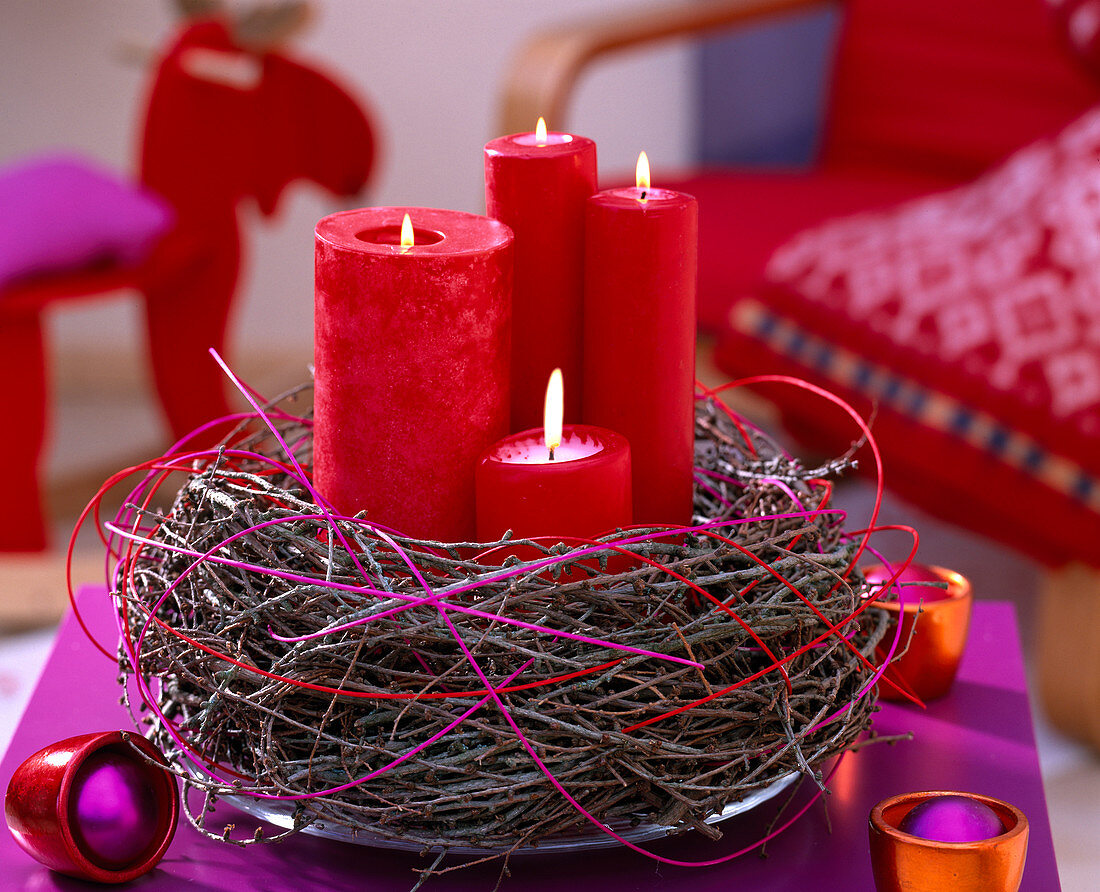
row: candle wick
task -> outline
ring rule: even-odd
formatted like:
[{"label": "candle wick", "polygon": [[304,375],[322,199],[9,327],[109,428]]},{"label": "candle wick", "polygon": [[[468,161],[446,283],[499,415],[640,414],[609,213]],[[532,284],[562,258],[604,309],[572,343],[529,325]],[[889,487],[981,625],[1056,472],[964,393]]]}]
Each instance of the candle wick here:
[{"label": "candle wick", "polygon": [[555,447],[551,446],[548,446],[549,456],[549,461],[555,461]]},{"label": "candle wick", "polygon": [[647,190],[643,189],[641,192],[640,199],[643,202],[647,200]]}]

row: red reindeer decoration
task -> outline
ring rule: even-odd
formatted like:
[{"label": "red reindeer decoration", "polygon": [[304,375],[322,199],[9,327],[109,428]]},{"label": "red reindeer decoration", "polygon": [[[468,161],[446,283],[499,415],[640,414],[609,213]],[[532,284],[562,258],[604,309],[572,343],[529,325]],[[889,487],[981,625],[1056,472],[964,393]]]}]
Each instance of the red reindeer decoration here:
[{"label": "red reindeer decoration", "polygon": [[[229,410],[224,378],[208,354],[210,346],[222,351],[241,258],[237,208],[246,198],[254,198],[265,215],[273,214],[284,189],[292,180],[310,180],[338,196],[353,196],[364,187],[373,164],[374,142],[371,126],[357,103],[326,76],[277,52],[258,34],[264,23],[255,16],[235,32],[226,18],[191,19],[157,65],[148,102],[141,157],[140,186],[168,202],[174,220],[142,262],[95,263],[82,269],[40,273],[0,288],[0,376],[15,384],[8,432],[0,451],[5,460],[9,510],[0,515],[0,550],[40,550],[47,545],[37,471],[44,441],[47,395],[41,311],[49,303],[124,287],[137,288],[144,296],[151,366],[156,390],[173,434],[179,436]],[[279,37],[301,22],[304,3],[275,7]],[[213,11],[215,4],[200,3],[202,13]]]}]

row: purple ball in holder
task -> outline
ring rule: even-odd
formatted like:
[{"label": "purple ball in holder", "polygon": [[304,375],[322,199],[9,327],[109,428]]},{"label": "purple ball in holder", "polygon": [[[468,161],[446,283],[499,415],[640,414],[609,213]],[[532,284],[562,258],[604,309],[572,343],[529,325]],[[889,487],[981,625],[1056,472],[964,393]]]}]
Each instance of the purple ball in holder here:
[{"label": "purple ball in holder", "polygon": [[162,753],[136,732],[108,731],[81,735],[56,742],[27,757],[12,775],[4,801],[6,822],[19,846],[29,855],[51,869],[74,877],[104,883],[125,883],[152,870],[168,848],[176,828],[180,804],[177,784]]},{"label": "purple ball in holder", "polygon": [[82,763],[74,779],[70,796],[73,818],[71,825],[72,833],[92,858],[110,869],[119,870],[133,863],[152,846],[157,837],[158,802],[155,788],[148,783],[146,768],[132,757],[109,747],[95,752]]},{"label": "purple ball in holder", "polygon": [[869,838],[872,869],[876,892],[913,892],[917,890],[950,890],[954,892],[1019,892],[1026,859],[1029,830],[1027,818],[1019,808],[993,797],[961,791],[940,790],[914,792],[892,796],[878,803],[869,815]]},{"label": "purple ball in holder", "polygon": [[945,795],[926,800],[909,811],[898,826],[901,831],[931,841],[958,843],[978,842],[996,837],[1004,833],[1006,829],[1002,821],[992,809],[980,801],[959,795]]}]

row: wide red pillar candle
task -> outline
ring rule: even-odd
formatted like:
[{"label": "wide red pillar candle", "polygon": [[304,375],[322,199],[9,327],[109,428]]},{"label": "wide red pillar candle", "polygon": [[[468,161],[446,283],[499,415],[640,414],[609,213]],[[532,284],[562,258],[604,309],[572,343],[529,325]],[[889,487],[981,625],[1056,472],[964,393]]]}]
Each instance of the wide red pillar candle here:
[{"label": "wide red pillar candle", "polygon": [[631,524],[631,450],[625,438],[613,431],[587,425],[565,425],[553,461],[545,444],[542,427],[509,436],[491,447],[477,465],[477,536],[481,542],[497,541],[510,528],[518,539],[557,535],[566,538],[590,538]]},{"label": "wide red pillar candle", "polygon": [[632,449],[634,523],[688,525],[692,514],[694,451],[694,379],[698,218],[696,199],[688,194],[645,186],[602,191],[588,200],[586,212],[586,272],[584,318],[584,373],[583,402],[585,422],[617,430],[629,440]]},{"label": "wide red pillar candle", "polygon": [[[512,234],[505,224],[480,216],[454,211],[419,208],[370,208],[337,213],[321,220],[316,227],[314,477],[315,487],[345,515],[366,510],[367,518],[415,537],[451,542],[474,538],[474,467],[481,453],[508,431],[510,309]],[[415,228],[413,247],[399,245],[400,226],[407,211]]]},{"label": "wide red pillar candle", "polygon": [[566,385],[567,421],[580,420],[581,405],[583,260],[585,200],[596,191],[597,177],[596,144],[590,139],[569,134],[547,133],[543,142],[533,132],[496,138],[485,146],[486,214],[507,223],[515,232],[515,263],[513,314],[511,431],[525,430],[541,424],[542,393],[552,369],[561,367]]}]

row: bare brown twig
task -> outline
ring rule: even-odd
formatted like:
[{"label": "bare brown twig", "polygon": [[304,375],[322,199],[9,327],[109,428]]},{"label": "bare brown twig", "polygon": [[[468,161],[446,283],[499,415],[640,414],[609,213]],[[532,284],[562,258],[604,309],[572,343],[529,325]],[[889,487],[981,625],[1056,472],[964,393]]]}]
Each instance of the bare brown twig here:
[{"label": "bare brown twig", "polygon": [[[606,563],[613,549],[594,557],[528,542],[549,557],[556,552],[570,576],[524,564],[512,580],[473,556],[491,546],[396,539],[446,605],[447,616],[541,761],[564,788],[595,818],[619,828],[653,824],[684,830],[792,771],[813,775],[822,761],[853,747],[869,723],[875,696],[857,697],[887,620],[880,610],[851,619],[861,605],[862,579],[842,580],[854,552],[831,513],[815,513],[826,490],[807,481],[846,469],[846,461],[806,471],[780,453],[764,436],[752,432],[755,457],[720,408],[702,402],[697,417],[697,464],[718,474],[696,489],[696,520],[722,522],[717,531],[737,548],[702,533],[653,534],[648,540],[618,547],[658,563]],[[289,796],[326,790],[378,772],[362,784],[286,805],[300,825],[314,822],[435,848],[473,847],[504,852],[593,830],[536,765],[491,696],[461,650],[436,603],[408,604],[424,594],[395,550],[361,522],[340,525],[369,578],[365,579],[322,521],[299,518],[319,511],[298,481],[265,465],[226,460],[197,470],[181,490],[170,515],[140,514],[156,541],[261,567],[289,570],[310,581],[295,582],[207,560],[188,573],[193,557],[163,548],[144,548],[133,558],[121,598],[133,634],[173,583],[139,652],[141,673],[161,678],[158,706],[195,752],[246,777],[239,788],[198,776],[189,782],[212,795],[262,793]],[[284,420],[283,433],[308,468],[312,448],[306,425]],[[181,764],[184,756],[162,722],[153,722],[154,741]],[[252,433],[246,448],[275,455],[270,436]],[[614,648],[636,648],[702,664],[703,669]],[[426,747],[413,751],[475,705],[470,717]],[[273,518],[286,520],[221,545],[233,535]],[[603,645],[562,637],[562,632],[599,639]],[[558,635],[511,624],[517,619]],[[827,622],[847,635],[827,634]]]}]

